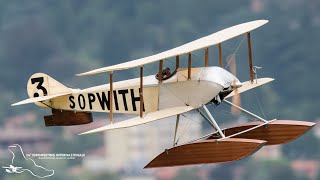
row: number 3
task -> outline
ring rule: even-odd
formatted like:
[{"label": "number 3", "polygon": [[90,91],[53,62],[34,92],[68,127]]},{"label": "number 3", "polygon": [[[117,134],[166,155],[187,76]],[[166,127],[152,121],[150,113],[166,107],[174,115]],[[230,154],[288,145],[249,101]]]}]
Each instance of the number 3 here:
[{"label": "number 3", "polygon": [[[42,86],[44,82],[44,78],[43,77],[39,77],[37,78],[32,78],[31,81],[32,84],[38,83],[36,88],[39,90],[43,90],[42,91],[45,97],[48,93],[45,87]],[[39,93],[35,92],[33,96],[35,97],[39,97]]]}]

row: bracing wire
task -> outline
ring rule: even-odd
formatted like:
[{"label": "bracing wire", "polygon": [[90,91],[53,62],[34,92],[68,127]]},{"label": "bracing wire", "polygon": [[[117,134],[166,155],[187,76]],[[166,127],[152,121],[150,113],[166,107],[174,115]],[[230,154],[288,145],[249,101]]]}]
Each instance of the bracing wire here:
[{"label": "bracing wire", "polygon": [[181,114],[182,116],[187,118],[188,120],[188,121],[184,128],[179,135],[176,142],[178,145],[178,143],[183,136],[185,135],[186,131],[190,126],[190,122],[196,123],[200,123],[196,121],[192,118],[194,117],[196,113],[195,113],[190,116],[192,117],[189,117],[183,114]]},{"label": "bracing wire", "polygon": [[254,93],[258,103],[260,109],[265,119],[267,119],[264,112],[262,107],[260,103],[260,101],[257,95],[255,90],[253,90]]},{"label": "bracing wire", "polygon": [[[195,114],[191,114],[193,115],[190,117],[187,116],[183,114],[181,114],[182,116],[187,118],[188,120],[187,124],[186,124],[181,132],[178,136],[177,141],[174,143],[178,143],[179,141],[183,136],[186,132],[186,131],[189,127],[190,126],[190,122],[193,121],[194,123],[198,123],[193,119],[193,117]],[[171,90],[164,82],[163,85],[166,88],[176,97],[182,102],[185,104],[186,104],[180,97],[176,95],[176,93]],[[148,71],[150,74],[151,70],[149,68],[145,67],[146,71]],[[169,61],[169,62],[173,63],[170,61]]]},{"label": "bracing wire", "polygon": [[245,36],[244,36],[237,47],[232,55],[229,59],[227,65],[226,64],[225,69],[227,69],[230,64],[231,59],[235,56],[242,44],[245,38]]},{"label": "bracing wire", "polygon": [[[176,95],[176,93],[171,90],[173,89],[171,89],[164,83],[162,83],[164,86],[165,87],[176,97],[182,102],[185,104],[187,103],[183,101],[180,97]],[[144,68],[149,72],[151,72],[151,70],[147,68]],[[169,62],[170,62],[170,61],[169,60]]]}]

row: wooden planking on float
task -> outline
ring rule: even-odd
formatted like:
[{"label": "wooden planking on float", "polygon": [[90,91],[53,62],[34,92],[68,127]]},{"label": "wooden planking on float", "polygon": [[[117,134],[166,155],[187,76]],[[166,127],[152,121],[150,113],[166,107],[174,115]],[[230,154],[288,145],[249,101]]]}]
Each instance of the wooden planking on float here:
[{"label": "wooden planking on float", "polygon": [[170,149],[166,150],[151,161],[145,168],[167,167],[174,166],[178,166],[193,165],[202,164],[217,163],[228,162],[238,160],[250,155],[260,149],[265,143],[263,140],[249,139],[231,138],[218,141],[213,139],[208,140],[204,140],[197,142],[174,147]]},{"label": "wooden planking on float", "polygon": [[[316,124],[312,122],[299,121],[285,120],[276,120],[268,124],[235,136],[233,137],[237,138],[258,139],[267,141],[266,145],[271,145],[284,144],[289,142],[297,138],[305,133],[313,127]],[[225,129],[223,131],[226,137],[246,130],[258,125],[262,124],[262,122],[251,122],[234,127]],[[216,133],[207,139],[218,139],[218,133]]]}]

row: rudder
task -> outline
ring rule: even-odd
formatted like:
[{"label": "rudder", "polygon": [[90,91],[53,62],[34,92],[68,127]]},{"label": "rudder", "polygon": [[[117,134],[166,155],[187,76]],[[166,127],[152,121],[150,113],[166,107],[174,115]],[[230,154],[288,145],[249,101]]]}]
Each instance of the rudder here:
[{"label": "rudder", "polygon": [[[31,76],[28,81],[27,86],[27,92],[29,97],[32,98],[55,95],[68,93],[72,91],[70,89],[54,79],[48,75],[47,75],[43,73],[36,73]],[[50,100],[48,100],[41,103],[42,102],[35,102],[36,105],[44,107],[48,107],[48,105],[51,105]]]},{"label": "rudder", "polygon": [[66,93],[71,91],[70,89],[62,84],[51,77],[43,73],[35,73],[37,74],[33,74],[28,81],[27,86],[27,91],[30,98],[32,98],[44,96],[53,95]]}]

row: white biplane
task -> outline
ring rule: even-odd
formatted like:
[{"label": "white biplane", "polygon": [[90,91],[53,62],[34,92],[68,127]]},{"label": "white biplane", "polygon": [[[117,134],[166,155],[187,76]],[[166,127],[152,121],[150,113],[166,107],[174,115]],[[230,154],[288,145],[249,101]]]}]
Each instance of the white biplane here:
[{"label": "white biplane", "polygon": [[[256,20],[231,27],[167,51],[143,58],[90,71],[77,75],[82,76],[108,72],[110,77],[110,84],[98,86],[80,90],[66,87],[49,76],[42,73],[37,73],[31,76],[26,87],[30,98],[12,105],[34,103],[43,107],[48,107],[52,109],[52,115],[44,116],[45,126],[63,126],[84,124],[93,122],[91,112],[108,112],[110,116],[110,124],[81,134],[86,134],[115,129],[132,127],[176,115],[176,124],[173,148],[166,150],[151,161],[145,168],[227,162],[241,159],[253,153],[265,145],[283,144],[293,140],[305,133],[316,124],[311,122],[284,120],[266,120],[242,108],[238,104],[225,100],[231,97],[237,99],[240,93],[273,81],[273,78],[259,78],[255,77],[257,67],[253,66],[252,58],[250,32],[268,22],[267,20]],[[250,80],[242,83],[234,75],[223,68],[221,43],[245,33],[247,37]],[[216,131],[186,144],[176,145],[176,132],[178,127],[180,114],[197,109]],[[259,121],[248,123],[222,130],[206,107],[209,104],[219,105],[221,101],[249,115]],[[113,72],[131,68],[140,68],[140,77],[113,83]],[[220,67],[208,67],[209,56],[208,47],[218,45]],[[205,48],[204,66],[193,68],[191,52]],[[159,62],[159,71],[156,75],[144,76],[144,65]],[[131,119],[113,123],[113,113],[137,114],[137,116]],[[163,62],[171,58],[176,58],[176,69],[172,72],[167,68],[163,68]],[[188,55],[188,68],[180,68],[180,55]]]}]

